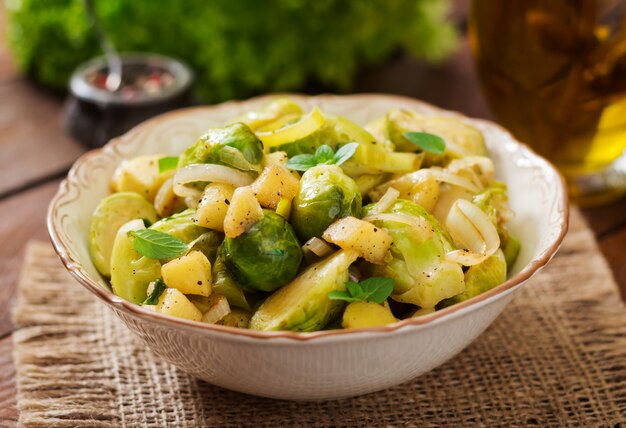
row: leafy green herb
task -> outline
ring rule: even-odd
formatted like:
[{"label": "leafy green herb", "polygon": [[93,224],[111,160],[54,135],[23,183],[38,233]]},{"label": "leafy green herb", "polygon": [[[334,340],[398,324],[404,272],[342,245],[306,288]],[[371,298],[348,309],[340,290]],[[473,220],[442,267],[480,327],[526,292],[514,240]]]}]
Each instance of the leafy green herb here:
[{"label": "leafy green herb", "polygon": [[155,281],[153,290],[143,303],[143,305],[153,305],[157,304],[160,297],[167,287],[163,280],[159,278]]},{"label": "leafy green herb", "polygon": [[417,146],[424,151],[436,154],[444,154],[446,145],[444,140],[440,137],[436,135],[428,133],[422,132],[404,132],[403,134],[409,141]]},{"label": "leafy green herb", "polygon": [[294,156],[289,159],[286,164],[287,168],[299,171],[305,171],[317,165],[326,165],[330,164],[341,165],[353,156],[358,146],[358,143],[347,143],[336,151],[338,152],[333,152],[333,149],[327,145],[323,145],[318,148],[314,154],[303,154]]},{"label": "leafy green herb", "polygon": [[335,164],[340,165],[344,163],[352,157],[356,151],[358,147],[358,143],[349,143],[344,145],[338,149],[334,156]]},{"label": "leafy green herb", "polygon": [[289,158],[286,164],[286,167],[292,170],[301,171],[306,171],[311,168],[317,165],[314,155],[308,154],[304,154],[298,155]]},{"label": "leafy green herb", "polygon": [[[395,50],[406,49],[411,56],[430,60],[443,59],[454,50],[457,33],[443,1],[430,0],[368,1],[328,1],[319,6],[302,1],[278,0],[272,2],[272,14],[267,14],[266,2],[256,0],[224,1],[188,0],[183,3],[178,0],[162,0],[156,8],[151,3],[125,0],[95,2],[99,19],[110,37],[124,50],[147,51],[169,55],[175,53],[196,70],[198,95],[205,104],[236,98],[245,99],[258,92],[262,81],[264,92],[290,91],[300,89],[308,81],[321,81],[329,88],[344,87],[365,64],[384,64]],[[3,7],[2,18],[9,30],[1,44],[12,49],[15,62],[38,81],[65,90],[72,71],[81,63],[101,53],[93,27],[86,22],[84,1],[17,1],[13,0]],[[171,22],[190,23],[178,27],[174,38],[171,33]],[[346,31],[346,22],[354,23],[358,30]],[[208,22],[220,25],[197,25]],[[210,49],[195,48],[210,45]],[[237,37],[231,35],[236,27]],[[270,45],[272,54],[267,53]]]},{"label": "leafy green herb", "polygon": [[142,229],[135,231],[130,231],[129,235],[134,237],[133,245],[135,250],[140,254],[151,259],[164,259],[178,256],[184,253],[187,249],[187,245],[181,240],[175,237],[165,233],[150,229]]},{"label": "leafy green herb", "polygon": [[176,169],[179,161],[179,157],[163,157],[158,160],[159,173],[161,173],[174,169]]},{"label": "leafy green herb", "polygon": [[330,164],[334,163],[334,157],[335,153],[331,147],[327,145],[321,145],[316,151],[314,155],[317,164]]},{"label": "leafy green herb", "polygon": [[349,302],[369,301],[381,304],[388,298],[393,291],[394,287],[394,283],[393,279],[382,277],[371,277],[359,282],[348,281],[346,284],[346,291],[331,291],[328,296],[332,300],[343,300]]}]

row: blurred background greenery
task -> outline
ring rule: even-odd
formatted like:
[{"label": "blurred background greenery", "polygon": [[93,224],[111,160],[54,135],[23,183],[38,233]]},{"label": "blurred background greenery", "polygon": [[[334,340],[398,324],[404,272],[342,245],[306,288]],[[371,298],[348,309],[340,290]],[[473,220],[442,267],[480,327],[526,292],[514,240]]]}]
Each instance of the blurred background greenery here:
[{"label": "blurred background greenery", "polygon": [[[212,0],[162,0],[156,1],[96,0],[96,10],[107,32],[119,51],[149,51],[179,58],[189,63],[197,73],[196,91],[204,102],[216,102],[232,98],[243,98],[263,92],[301,90],[312,85],[339,92],[349,90],[354,77],[362,67],[382,63],[401,49],[416,57],[434,61],[444,58],[454,48],[456,37],[454,27],[445,18],[450,3],[446,0],[374,0],[352,1],[330,0]],[[82,62],[101,53],[95,34],[87,17],[83,0],[5,0],[7,16],[7,37],[17,63],[21,71],[47,87],[65,91],[71,72]]]}]

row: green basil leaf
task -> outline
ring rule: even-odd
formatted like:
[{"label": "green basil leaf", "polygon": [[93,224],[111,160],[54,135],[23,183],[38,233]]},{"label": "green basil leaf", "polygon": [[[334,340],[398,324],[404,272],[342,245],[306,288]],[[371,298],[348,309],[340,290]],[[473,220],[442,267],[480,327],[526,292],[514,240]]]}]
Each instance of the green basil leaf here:
[{"label": "green basil leaf", "polygon": [[390,296],[394,289],[394,282],[392,278],[378,277],[372,277],[364,280],[359,283],[362,293],[359,297],[363,300],[381,304]]},{"label": "green basil leaf", "polygon": [[436,135],[428,133],[422,132],[404,132],[403,134],[409,141],[417,146],[424,151],[436,154],[444,154],[446,145],[444,140],[440,137]]},{"label": "green basil leaf", "polygon": [[136,251],[143,256],[153,259],[164,259],[178,256],[184,253],[187,249],[187,245],[181,240],[169,234],[150,229],[135,230],[128,233],[134,237],[133,246]]},{"label": "green basil leaf", "polygon": [[384,302],[391,294],[394,288],[394,283],[393,279],[382,277],[371,277],[373,278],[368,278],[358,283],[351,281],[346,282],[346,291],[338,292],[336,299],[339,299],[351,302],[366,301],[374,302],[380,304]]},{"label": "green basil leaf", "polygon": [[142,304],[145,305],[156,305],[161,295],[167,287],[163,280],[159,278],[155,282],[153,290],[150,294]]},{"label": "green basil leaf", "polygon": [[330,146],[326,145],[322,145],[315,151],[315,158],[316,164],[325,164],[334,163],[335,155],[334,151]]},{"label": "green basil leaf", "polygon": [[352,297],[348,292],[344,291],[339,291],[335,290],[328,293],[328,295],[329,299],[334,300],[341,300],[349,302],[356,302],[360,301],[360,299]]},{"label": "green basil leaf", "polygon": [[289,169],[299,171],[305,171],[315,166],[316,164],[315,156],[310,154],[303,154],[297,155],[289,158],[285,166]]},{"label": "green basil leaf", "polygon": [[334,156],[334,162],[336,165],[340,165],[347,161],[354,155],[358,147],[358,143],[352,142],[354,143],[349,143],[343,146],[338,149]]},{"label": "green basil leaf", "polygon": [[177,157],[163,157],[158,160],[158,163],[159,173],[161,173],[174,169],[176,169],[178,164],[179,158]]},{"label": "green basil leaf", "polygon": [[346,282],[346,287],[347,291],[351,296],[359,299],[362,291],[360,286],[359,283],[351,281]]}]

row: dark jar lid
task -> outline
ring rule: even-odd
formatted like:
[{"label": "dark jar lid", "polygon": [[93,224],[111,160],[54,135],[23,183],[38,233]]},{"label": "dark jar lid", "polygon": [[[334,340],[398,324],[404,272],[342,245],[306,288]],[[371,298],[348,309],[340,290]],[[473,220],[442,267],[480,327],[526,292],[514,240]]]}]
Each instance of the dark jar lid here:
[{"label": "dark jar lid", "polygon": [[[194,76],[192,70],[181,61],[163,56],[149,53],[128,53],[121,55],[122,67],[122,85],[118,91],[108,91],[102,83],[102,78],[106,79],[108,67],[105,57],[95,58],[79,66],[73,74],[70,83],[70,95],[65,102],[64,113],[64,125],[67,132],[82,143],[90,147],[100,147],[113,138],[121,135],[140,123],[152,117],[172,110],[189,106],[194,104],[192,89]],[[146,76],[159,76],[157,88],[153,85],[146,85]],[[161,83],[167,75],[167,84]]]},{"label": "dark jar lid", "polygon": [[88,79],[95,74],[105,72],[108,68],[105,56],[97,57],[82,64],[72,74],[70,82],[70,91],[72,95],[81,100],[100,105],[123,105],[129,107],[163,103],[178,96],[191,88],[194,77],[193,72],[189,66],[179,60],[157,54],[147,53],[120,53],[122,63],[123,77],[130,71],[138,74],[151,69],[166,73],[172,77],[170,84],[155,92],[141,91],[134,91],[130,97],[129,92],[124,90],[123,86],[119,90],[114,92],[99,87]]}]

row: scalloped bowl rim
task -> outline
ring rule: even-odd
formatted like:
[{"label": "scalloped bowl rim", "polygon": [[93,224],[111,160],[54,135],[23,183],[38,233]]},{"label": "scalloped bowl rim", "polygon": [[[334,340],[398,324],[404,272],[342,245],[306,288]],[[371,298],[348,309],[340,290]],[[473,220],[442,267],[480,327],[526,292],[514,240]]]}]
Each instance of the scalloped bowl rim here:
[{"label": "scalloped bowl rim", "polygon": [[240,101],[235,100],[211,106],[201,106],[179,109],[149,119],[122,135],[113,139],[101,148],[92,150],[79,157],[74,163],[67,176],[60,184],[57,192],[50,202],[47,215],[47,226],[51,241],[56,252],[71,275],[86,288],[110,306],[133,315],[147,321],[201,332],[221,334],[243,339],[285,339],[298,342],[337,338],[344,339],[370,333],[389,333],[427,326],[471,312],[508,293],[528,280],[547,264],[557,252],[568,229],[569,217],[569,203],[564,180],[552,164],[532,151],[529,147],[518,141],[506,130],[493,122],[481,119],[470,118],[472,122],[481,122],[495,128],[509,137],[528,156],[558,177],[563,210],[559,225],[559,232],[555,240],[541,253],[530,261],[521,271],[501,284],[475,297],[427,315],[402,320],[383,326],[355,329],[328,330],[306,333],[286,331],[265,332],[203,323],[161,314],[142,308],[115,295],[112,291],[97,284],[82,270],[81,264],[70,256],[68,245],[62,238],[55,225],[55,209],[59,201],[68,191],[68,183],[75,179],[77,170],[96,156],[128,141],[143,128],[175,115],[184,115],[197,109],[212,110],[235,104],[267,100],[282,96],[320,100],[333,97],[348,98],[362,98],[381,97],[419,104],[427,108],[470,119],[461,113],[449,111],[409,97],[394,95],[369,93],[346,95],[335,95],[327,94],[312,96],[295,93],[274,93]]}]

